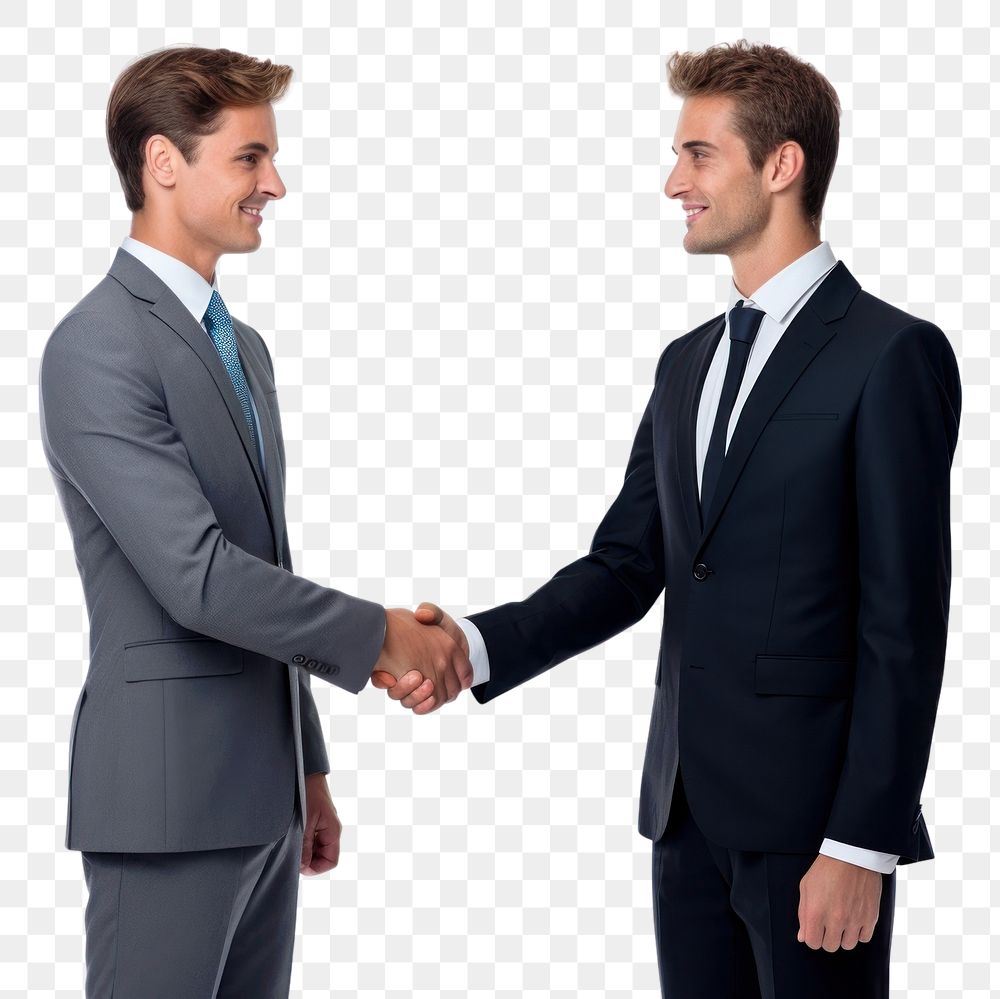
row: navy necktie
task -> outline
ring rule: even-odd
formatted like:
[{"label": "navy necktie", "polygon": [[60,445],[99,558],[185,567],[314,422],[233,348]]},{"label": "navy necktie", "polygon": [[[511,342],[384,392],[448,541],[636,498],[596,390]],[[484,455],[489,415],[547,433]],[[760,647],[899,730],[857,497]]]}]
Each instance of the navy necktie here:
[{"label": "navy necktie", "polygon": [[728,425],[746,366],[750,349],[765,313],[761,310],[753,308],[745,308],[742,298],[729,313],[729,358],[722,391],[702,473],[701,502],[703,514],[708,513],[718,480],[725,454]]},{"label": "navy necktie", "polygon": [[204,317],[206,327],[228,372],[241,405],[249,428],[250,438],[255,450],[258,448],[251,406],[249,389],[239,357],[231,316],[217,290],[213,290],[212,296]]}]

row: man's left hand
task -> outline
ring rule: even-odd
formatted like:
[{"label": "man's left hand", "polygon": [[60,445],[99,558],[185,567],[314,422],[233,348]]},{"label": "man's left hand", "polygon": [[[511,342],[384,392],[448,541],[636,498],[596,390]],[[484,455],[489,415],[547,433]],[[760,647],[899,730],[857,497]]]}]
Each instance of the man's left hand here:
[{"label": "man's left hand", "polygon": [[852,950],[859,942],[866,943],[871,940],[878,917],[883,878],[880,873],[853,864],[820,854],[800,881],[800,900],[798,910],[799,929],[797,939],[816,951],[821,948],[831,953],[839,949]]},{"label": "man's left hand", "polygon": [[330,794],[325,774],[320,772],[305,776],[307,804],[307,815],[303,836],[300,875],[311,876],[327,872],[338,865],[342,827]]}]

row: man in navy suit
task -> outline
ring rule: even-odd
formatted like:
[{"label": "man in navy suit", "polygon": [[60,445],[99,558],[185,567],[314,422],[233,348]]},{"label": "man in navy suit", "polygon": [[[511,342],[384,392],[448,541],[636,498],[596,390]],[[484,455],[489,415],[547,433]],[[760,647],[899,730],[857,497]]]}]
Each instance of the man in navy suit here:
[{"label": "man in navy suit", "polygon": [[[686,212],[685,250],[728,255],[733,275],[726,311],[668,344],[657,365],[651,398],[640,421],[621,490],[598,528],[590,551],[526,598],[456,621],[430,603],[417,616],[466,640],[475,674],[472,692],[481,704],[640,621],[665,587],[665,614],[639,809],[639,832],[653,840],[654,915],[662,991],[672,999],[873,999],[887,996],[896,866],[933,857],[920,805],[944,665],[950,584],[950,469],[958,432],[961,392],[955,354],[941,329],[865,293],[819,234],[821,211],[837,155],[840,107],[834,88],[817,70],[778,48],[740,42],[673,56],[667,66],[672,89],[684,99],[673,144],[677,160],[664,189]],[[415,672],[396,681],[375,675],[391,696],[420,714],[436,705],[429,683]]]}]

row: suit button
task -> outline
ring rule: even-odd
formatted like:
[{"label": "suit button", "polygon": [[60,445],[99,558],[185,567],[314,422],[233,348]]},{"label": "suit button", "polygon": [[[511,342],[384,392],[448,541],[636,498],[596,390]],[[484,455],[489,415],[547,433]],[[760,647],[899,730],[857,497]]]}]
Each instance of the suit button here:
[{"label": "suit button", "polygon": [[299,665],[305,662],[306,657],[301,654],[297,654],[292,657],[292,662]]},{"label": "suit button", "polygon": [[707,577],[710,571],[704,563],[699,563],[694,566],[693,573],[695,579],[699,581],[704,581]]}]

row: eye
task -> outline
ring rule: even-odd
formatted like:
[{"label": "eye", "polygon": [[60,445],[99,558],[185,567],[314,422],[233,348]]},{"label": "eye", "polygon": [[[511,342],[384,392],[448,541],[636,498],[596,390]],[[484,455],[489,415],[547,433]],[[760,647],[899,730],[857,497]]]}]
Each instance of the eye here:
[{"label": "eye", "polygon": [[706,155],[704,152],[697,150],[691,150],[691,154],[693,158],[703,157]]},{"label": "eye", "polygon": [[248,154],[240,158],[243,160],[248,160],[256,164],[257,159],[256,154]]}]

